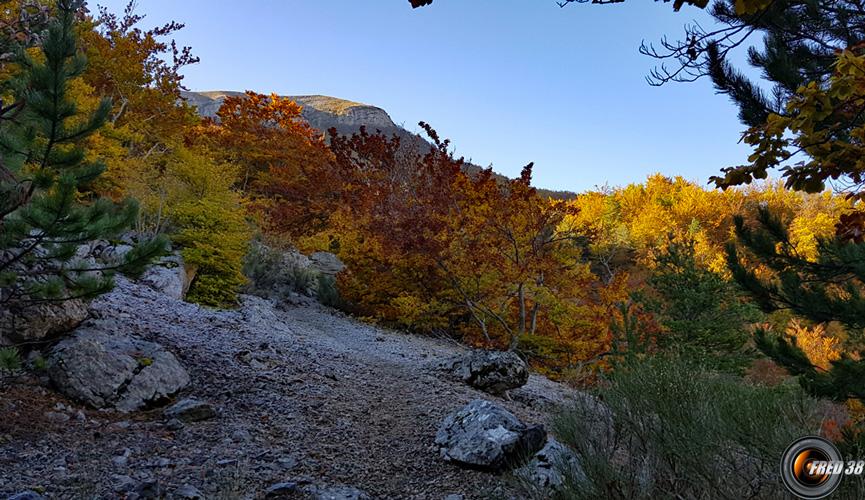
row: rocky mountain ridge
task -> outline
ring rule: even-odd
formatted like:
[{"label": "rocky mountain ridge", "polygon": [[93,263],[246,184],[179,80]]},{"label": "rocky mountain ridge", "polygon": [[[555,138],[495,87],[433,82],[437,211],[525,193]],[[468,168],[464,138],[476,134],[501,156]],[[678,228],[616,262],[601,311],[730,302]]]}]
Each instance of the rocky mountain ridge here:
[{"label": "rocky mountain ridge", "polygon": [[[317,129],[323,131],[333,127],[341,133],[349,134],[357,131],[362,126],[366,126],[370,130],[381,130],[386,133],[396,133],[401,136],[409,132],[396,125],[386,111],[378,107],[338,98],[321,95],[297,95],[295,96],[284,96],[300,104],[303,108],[302,115],[304,119]],[[197,108],[199,115],[206,117],[215,117],[219,108],[226,97],[242,96],[244,92],[228,91],[213,91],[193,92],[185,91],[180,94],[184,99]]]},{"label": "rocky mountain ridge", "polygon": [[[285,96],[295,101],[303,107],[302,117],[315,128],[323,132],[333,127],[341,134],[352,134],[364,126],[370,131],[379,130],[387,135],[394,134],[401,138],[402,143],[415,151],[426,152],[430,146],[429,142],[421,136],[411,132],[393,122],[388,113],[382,108],[339,98],[321,95],[300,95],[296,96]],[[196,108],[199,114],[204,117],[214,117],[225,98],[229,96],[241,96],[244,92],[230,91],[183,91],[180,95]],[[538,189],[539,195],[559,199],[569,199],[575,197],[575,192]],[[482,167],[467,162],[466,170],[470,172],[478,172]],[[500,174],[495,174],[502,182],[508,178]]]}]

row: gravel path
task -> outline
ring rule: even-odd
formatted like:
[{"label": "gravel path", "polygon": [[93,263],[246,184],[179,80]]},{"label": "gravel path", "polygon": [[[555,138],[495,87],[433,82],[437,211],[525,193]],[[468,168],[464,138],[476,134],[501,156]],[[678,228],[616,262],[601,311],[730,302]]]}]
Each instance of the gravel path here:
[{"label": "gravel path", "polygon": [[507,477],[459,468],[442,461],[433,445],[435,429],[446,414],[475,398],[495,400],[529,423],[546,422],[549,409],[572,394],[567,388],[534,374],[526,386],[511,393],[512,401],[496,398],[456,382],[435,368],[439,362],[460,353],[463,348],[447,340],[426,338],[375,328],[317,305],[275,307],[264,299],[246,296],[237,311],[214,311],[171,299],[150,289],[121,279],[115,291],[93,302],[92,314],[116,321],[118,331],[134,333],[163,344],[175,353],[189,371],[193,382],[182,394],[211,402],[221,410],[218,418],[171,431],[164,423],[159,409],[131,414],[89,410],[43,389],[37,379],[22,378],[0,387],[0,496],[31,488],[42,488],[49,498],[113,498],[126,481],[157,480],[168,492],[190,483],[211,498],[255,498],[275,482],[293,481],[325,487],[344,485],[359,488],[374,498],[441,498],[456,493],[472,499],[508,495]]}]

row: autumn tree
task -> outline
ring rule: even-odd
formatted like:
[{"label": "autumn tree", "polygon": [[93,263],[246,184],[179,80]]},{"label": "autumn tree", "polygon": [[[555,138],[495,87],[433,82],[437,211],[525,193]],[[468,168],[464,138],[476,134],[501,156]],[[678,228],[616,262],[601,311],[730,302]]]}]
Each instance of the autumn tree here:
[{"label": "autumn tree", "polygon": [[[107,174],[95,187],[99,192],[117,198],[129,195],[128,186],[139,182],[146,173],[156,168],[181,145],[188,130],[199,122],[194,110],[180,99],[183,77],[182,68],[199,61],[187,46],[180,48],[172,38],[184,25],[173,21],[161,26],[146,29],[141,27],[144,16],[134,13],[135,2],[130,2],[119,16],[102,7],[95,16],[85,18],[78,29],[90,63],[75,90],[83,100],[103,95],[112,99],[112,108],[104,128],[90,138],[90,148],[107,164]],[[145,206],[145,212],[152,208]]]},{"label": "autumn tree", "polygon": [[241,96],[226,96],[214,120],[206,120],[196,135],[222,161],[237,164],[239,169],[236,186],[252,198],[252,205],[264,218],[263,223],[271,230],[294,237],[319,231],[325,227],[336,200],[337,187],[330,168],[331,155],[322,135],[301,118],[302,108],[292,100],[272,94],[268,96],[250,91]]},{"label": "autumn tree", "polygon": [[560,228],[563,218],[573,210],[564,202],[541,198],[531,185],[531,166],[526,167],[519,178],[502,183],[489,170],[468,174],[461,159],[452,157],[446,140],[441,140],[434,130],[422,123],[434,146],[424,155],[401,148],[399,139],[362,131],[347,138],[332,132],[331,141],[337,171],[345,183],[340,213],[336,218],[340,226],[333,236],[336,248],[349,268],[339,276],[341,292],[361,313],[418,329],[446,329],[461,333],[466,340],[495,348],[516,349],[549,358],[585,360],[606,347],[605,327],[597,325],[601,314],[592,288],[598,282],[584,258],[585,234]]},{"label": "autumn tree", "polygon": [[32,47],[38,43],[40,35],[47,26],[50,16],[50,6],[46,3],[35,0],[25,1],[1,0],[0,5],[2,9],[0,16],[0,65],[5,66],[18,60],[17,50]]},{"label": "autumn tree", "polygon": [[103,125],[110,111],[110,101],[104,100],[93,113],[82,113],[69,94],[69,83],[85,70],[86,60],[79,50],[75,33],[75,18],[82,2],[61,0],[56,4],[56,17],[51,19],[38,55],[32,56],[25,51],[18,51],[18,65],[22,70],[10,87],[16,89],[13,101],[0,110],[0,258],[0,301],[6,307],[23,303],[59,301],[71,298],[92,297],[111,289],[113,271],[140,272],[150,259],[163,251],[165,241],[157,238],[136,247],[119,262],[103,265],[86,262],[76,255],[79,246],[91,240],[115,237],[128,228],[136,217],[137,205],[129,200],[118,206],[106,199],[86,195],[86,187],[104,171],[104,165],[86,160],[82,143]]},{"label": "autumn tree", "polygon": [[181,98],[183,68],[198,61],[189,47],[180,47],[172,38],[184,25],[174,21],[152,28],[142,28],[144,17],[135,13],[133,1],[121,13],[115,14],[101,7],[95,15],[84,17],[78,28],[84,48],[91,63],[70,89],[85,106],[95,107],[98,95],[110,96],[113,102],[104,127],[87,139],[90,156],[106,162],[107,173],[90,187],[94,192],[114,198],[135,197],[143,205],[134,226],[139,233],[168,235],[183,258],[189,282],[188,300],[212,306],[229,306],[235,303],[237,290],[243,284],[242,261],[251,233],[247,220],[243,197],[235,189],[236,167],[190,141],[200,122],[197,112]]},{"label": "autumn tree", "polygon": [[362,129],[350,136],[339,135],[334,128],[329,131],[331,149],[334,155],[333,167],[341,185],[339,209],[333,218],[334,226],[329,232],[329,249],[337,251],[349,268],[339,276],[340,291],[359,313],[420,330],[454,328],[462,314],[447,295],[448,285],[441,279],[434,260],[444,249],[445,241],[436,238],[444,229],[451,201],[452,185],[462,169],[462,161],[453,158],[440,148],[431,148],[426,155],[403,147],[398,136],[389,137]]},{"label": "autumn tree", "polygon": [[559,229],[560,223],[571,209],[565,202],[541,199],[531,186],[532,164],[523,169],[521,176],[501,186],[487,169],[474,177],[459,175],[455,189],[457,197],[456,210],[448,214],[447,251],[436,261],[447,280],[456,291],[487,342],[491,341],[489,332],[500,332],[496,336],[504,339],[509,349],[517,348],[527,336],[536,337],[540,331],[576,334],[573,330],[580,328],[570,320],[587,317],[586,311],[581,309],[591,283],[595,279],[583,257],[585,237],[577,231]]}]

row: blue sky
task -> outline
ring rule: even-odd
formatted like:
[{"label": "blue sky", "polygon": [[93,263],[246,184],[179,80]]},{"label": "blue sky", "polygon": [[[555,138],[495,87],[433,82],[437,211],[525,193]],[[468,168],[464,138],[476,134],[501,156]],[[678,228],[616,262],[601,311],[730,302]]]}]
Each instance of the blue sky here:
[{"label": "blue sky", "polygon": [[[704,11],[686,7],[676,14],[668,4],[637,0],[617,5],[571,5],[561,10],[553,0],[436,0],[432,6],[413,11],[406,0],[246,0],[242,3],[198,0],[138,0],[136,12],[146,14],[145,27],[173,19],[188,25],[176,38],[180,44],[191,46],[202,62],[187,69],[185,84],[193,90],[252,90],[285,94],[324,94],[372,104],[386,109],[395,122],[417,132],[417,121],[427,121],[452,142],[457,153],[512,177],[529,161],[535,161],[535,183],[541,187],[579,191],[608,183],[615,186],[640,181],[653,172],[685,177],[703,183],[722,167],[745,162],[749,149],[738,143],[741,130],[734,108],[724,96],[716,96],[709,81],[652,87],[643,79],[655,62],[637,52],[642,39],[656,41],[665,34],[676,38],[693,19],[711,25]],[[126,0],[90,1],[120,13]]]}]

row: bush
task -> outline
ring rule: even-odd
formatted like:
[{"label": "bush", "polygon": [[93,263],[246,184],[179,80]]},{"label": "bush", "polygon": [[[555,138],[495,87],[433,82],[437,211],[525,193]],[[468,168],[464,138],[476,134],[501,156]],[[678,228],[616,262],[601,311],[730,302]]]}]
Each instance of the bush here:
[{"label": "bush", "polygon": [[[567,498],[760,498],[776,495],[783,491],[777,471],[782,453],[796,438],[817,433],[820,427],[816,403],[795,386],[785,385],[772,388],[747,384],[737,377],[716,373],[678,357],[657,356],[636,361],[613,372],[598,393],[599,399],[605,402],[611,413],[599,412],[597,406],[587,405],[562,413],[553,424],[559,440],[578,451],[583,471],[582,477],[563,469],[567,480],[559,496]],[[599,432],[599,426],[603,429],[613,432]]]},{"label": "bush", "polygon": [[337,308],[343,308],[344,303],[338,291],[335,278],[333,276],[321,274],[319,277],[317,285],[317,296],[320,303],[327,306]]},{"label": "bush", "polygon": [[295,254],[271,248],[260,242],[254,242],[245,257],[243,264],[243,272],[249,281],[246,290],[251,293],[262,296],[276,298],[283,297],[293,292],[310,296],[316,293],[321,274],[302,261],[303,257],[299,254]]},{"label": "bush", "polygon": [[0,373],[5,372],[13,372],[19,370],[21,367],[21,359],[18,350],[13,347],[0,348]]},{"label": "bush", "polygon": [[243,257],[246,252],[249,233],[243,214],[239,206],[232,207],[220,200],[208,199],[185,202],[173,208],[172,215],[180,228],[173,238],[183,247],[182,254],[185,264],[190,268],[195,270],[195,277],[191,283],[187,296],[187,300],[205,305],[220,307],[235,305],[238,290],[246,281],[241,271]]}]

